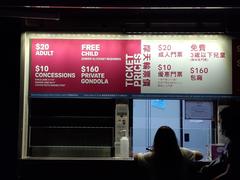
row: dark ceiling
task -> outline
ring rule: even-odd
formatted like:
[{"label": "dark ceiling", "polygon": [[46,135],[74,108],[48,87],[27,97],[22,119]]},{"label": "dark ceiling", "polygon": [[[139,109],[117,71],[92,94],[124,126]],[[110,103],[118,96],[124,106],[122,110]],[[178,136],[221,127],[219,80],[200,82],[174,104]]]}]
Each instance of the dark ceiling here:
[{"label": "dark ceiling", "polygon": [[187,1],[177,0],[179,1],[163,0],[149,0],[129,1],[131,0],[113,1],[107,0],[79,1],[67,0],[49,1],[19,1],[9,0],[5,2],[3,0],[0,4],[0,24],[8,22],[12,20],[20,23],[23,31],[28,30],[47,31],[51,30],[56,31],[105,31],[110,32],[114,31],[129,32],[223,32],[229,34],[239,34],[240,30],[238,20],[240,16],[240,1],[218,1],[212,0],[204,1]]},{"label": "dark ceiling", "polygon": [[108,7],[117,6],[137,6],[141,7],[145,6],[152,7],[154,6],[159,7],[169,6],[168,7],[174,6],[183,7],[185,6],[192,7],[233,7],[239,6],[240,3],[239,0],[1,0],[0,5],[18,6],[27,5],[44,6],[42,5],[55,6],[110,6]]}]

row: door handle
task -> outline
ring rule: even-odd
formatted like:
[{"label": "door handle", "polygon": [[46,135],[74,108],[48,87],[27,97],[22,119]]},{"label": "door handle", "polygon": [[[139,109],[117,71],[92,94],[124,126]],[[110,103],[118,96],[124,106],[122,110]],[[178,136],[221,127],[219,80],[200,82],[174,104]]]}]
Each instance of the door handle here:
[{"label": "door handle", "polygon": [[189,133],[185,133],[184,136],[184,140],[185,142],[189,142],[190,140],[190,134]]}]

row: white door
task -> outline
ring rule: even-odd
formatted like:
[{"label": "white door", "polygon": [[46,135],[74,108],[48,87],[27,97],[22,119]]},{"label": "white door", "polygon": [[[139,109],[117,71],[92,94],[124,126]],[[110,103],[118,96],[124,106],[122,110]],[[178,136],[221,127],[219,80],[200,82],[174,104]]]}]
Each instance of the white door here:
[{"label": "white door", "polygon": [[204,156],[203,160],[210,160],[211,155],[212,133],[213,108],[213,104],[212,102],[204,101],[186,101],[183,110],[183,146],[191,149],[200,151],[203,155]]}]

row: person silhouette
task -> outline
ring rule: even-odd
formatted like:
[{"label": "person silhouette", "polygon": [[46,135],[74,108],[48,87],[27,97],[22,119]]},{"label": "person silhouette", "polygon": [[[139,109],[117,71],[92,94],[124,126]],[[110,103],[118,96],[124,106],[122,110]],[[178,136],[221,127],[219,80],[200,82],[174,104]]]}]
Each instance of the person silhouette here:
[{"label": "person silhouette", "polygon": [[235,105],[231,105],[223,109],[220,113],[221,125],[222,133],[228,140],[228,141],[225,146],[225,148],[221,155],[207,165],[202,167],[201,171],[202,175],[203,173],[204,179],[219,180],[225,180],[223,179],[229,180],[233,180],[240,179],[240,173],[239,175],[240,169],[239,170],[240,154],[239,156],[240,151],[238,133],[239,129],[238,128],[238,122],[240,119],[240,106]]},{"label": "person silhouette", "polygon": [[195,174],[195,170],[193,165],[191,161],[183,156],[179,147],[175,133],[170,127],[166,126],[161,126],[157,131],[154,138],[153,144],[153,148],[150,153],[146,153],[140,158],[138,160],[145,168],[151,180],[162,179],[166,179],[177,180],[175,179],[183,180],[194,179]]}]

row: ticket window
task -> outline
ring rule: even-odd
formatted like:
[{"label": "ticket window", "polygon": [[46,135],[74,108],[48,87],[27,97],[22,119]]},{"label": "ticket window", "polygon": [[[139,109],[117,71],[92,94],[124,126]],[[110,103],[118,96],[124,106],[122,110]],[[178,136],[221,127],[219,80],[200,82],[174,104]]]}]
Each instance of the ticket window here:
[{"label": "ticket window", "polygon": [[[203,156],[204,156],[203,160],[209,160],[211,156],[212,132],[214,131],[212,127],[213,115],[213,102],[192,101],[176,100],[154,99],[134,99],[133,102],[133,153],[144,152],[152,145],[154,136],[157,130],[160,126],[165,125],[170,126],[175,132],[178,139],[179,145],[185,147],[202,152]],[[197,105],[199,111],[194,112],[194,109],[189,108],[195,108],[194,105]],[[193,113],[192,116],[186,116],[186,113]],[[197,113],[201,114],[197,117]]]},{"label": "ticket window", "polygon": [[148,148],[153,145],[152,144],[154,136],[158,128],[163,125],[167,125],[173,128],[176,133],[177,138],[180,140],[180,101],[178,100],[163,100],[157,99],[153,100],[143,99],[135,99],[137,100],[133,100],[133,152],[142,152],[146,151],[146,148]]}]

